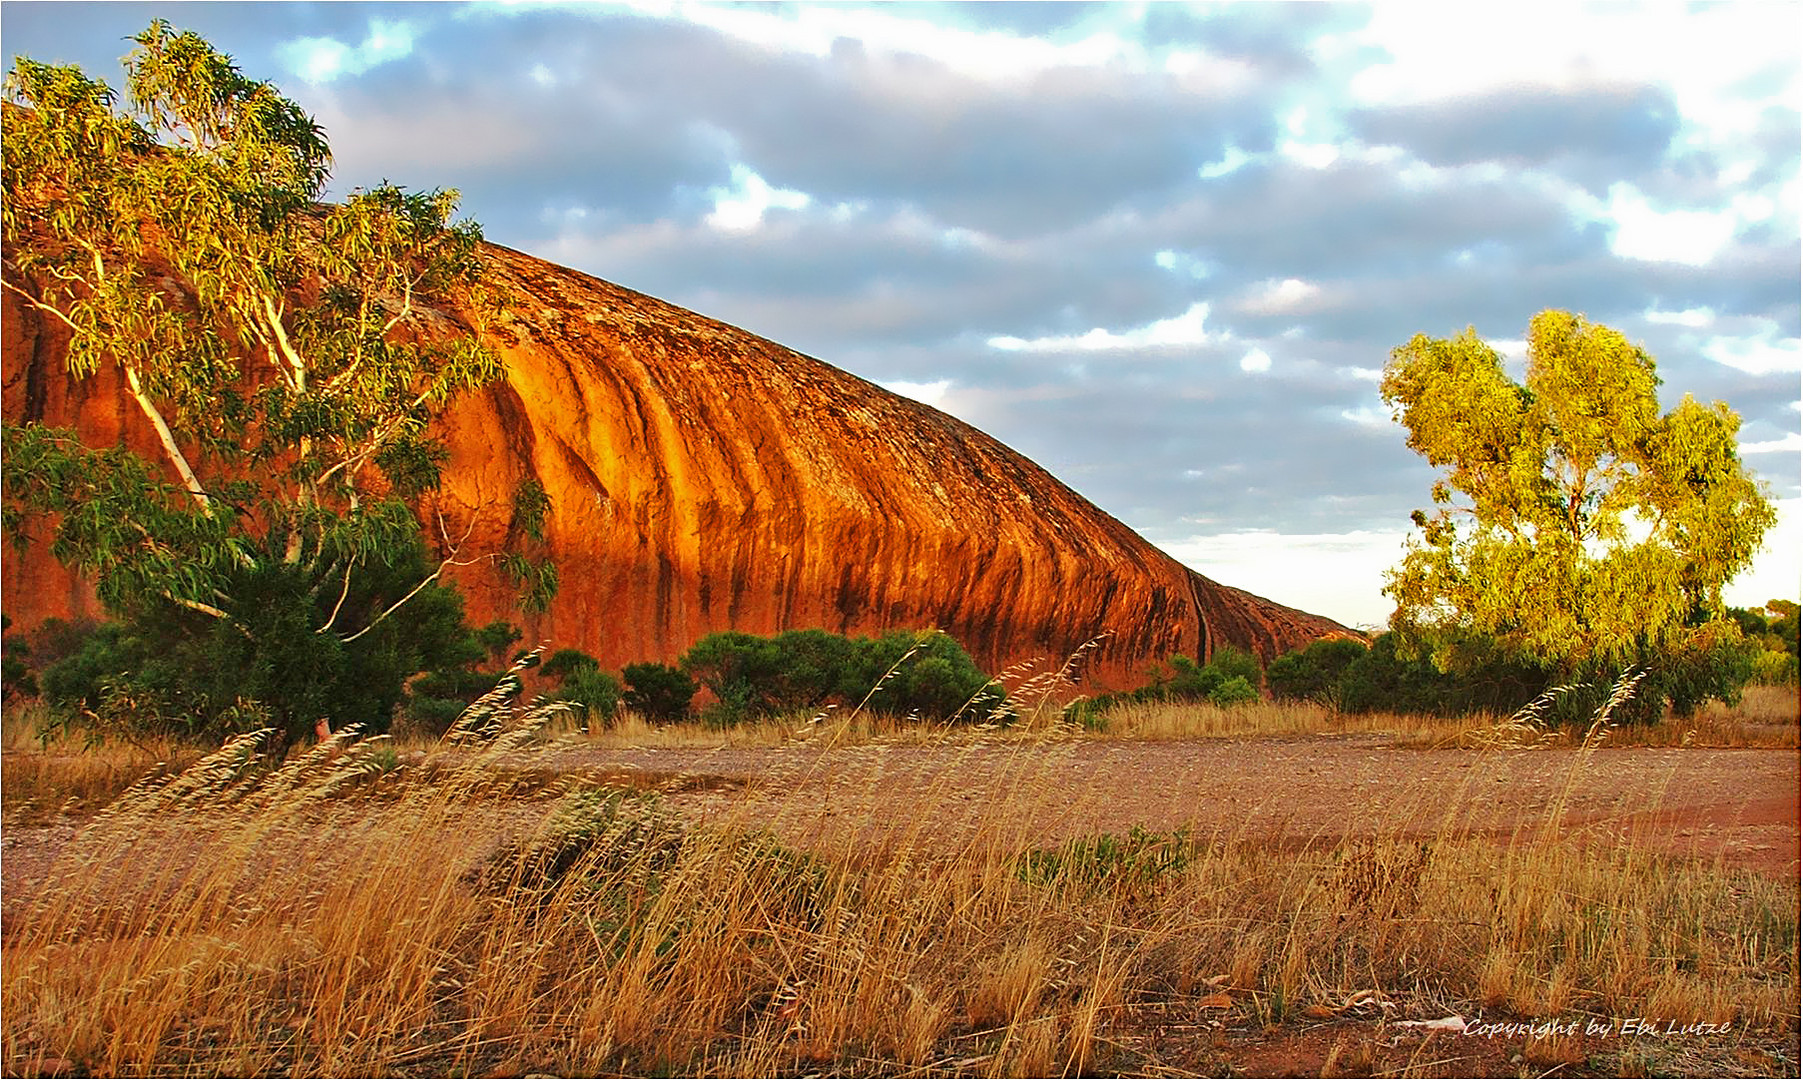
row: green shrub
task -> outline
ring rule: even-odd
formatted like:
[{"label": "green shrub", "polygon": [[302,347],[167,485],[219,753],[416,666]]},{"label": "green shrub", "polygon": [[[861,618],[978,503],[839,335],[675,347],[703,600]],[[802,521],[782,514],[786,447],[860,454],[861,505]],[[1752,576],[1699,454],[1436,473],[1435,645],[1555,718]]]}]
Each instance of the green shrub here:
[{"label": "green shrub", "polygon": [[697,686],[680,668],[655,662],[628,664],[622,672],[626,687],[623,697],[625,705],[652,723],[676,723],[686,718]]},{"label": "green shrub", "polygon": [[868,710],[886,715],[915,716],[936,721],[981,722],[1006,719],[1005,694],[949,634],[896,631],[879,637],[859,640],[840,685],[840,700],[851,705],[863,702]]},{"label": "green shrub", "polygon": [[563,648],[554,653],[539,666],[540,676],[556,681],[556,688],[550,696],[554,699],[572,703],[575,707],[575,716],[590,725],[611,726],[621,701],[622,687],[618,679],[601,669],[599,662],[592,656],[575,648]]},{"label": "green shrub", "polygon": [[727,726],[755,718],[835,704],[865,704],[871,711],[936,719],[982,720],[1001,708],[1005,697],[955,640],[941,633],[893,632],[878,638],[853,639],[819,630],[798,630],[767,638],[735,631],[713,633],[699,640],[681,659],[681,671],[710,691],[715,700],[703,710],[703,718],[714,726]]},{"label": "green shrub", "polygon": [[1259,692],[1243,676],[1235,675],[1217,685],[1208,695],[1208,702],[1219,707],[1229,707],[1252,703],[1259,700]]},{"label": "green shrub", "polygon": [[[1619,723],[1656,723],[1667,705],[1678,717],[1690,717],[1710,700],[1719,700],[1730,706],[1739,704],[1742,690],[1754,678],[1757,649],[1732,622],[1718,621],[1699,627],[1688,642],[1644,659],[1640,665],[1647,673]],[[1620,675],[1615,669],[1604,669],[1600,674],[1606,677]]]},{"label": "green shrub", "polygon": [[1753,681],[1759,685],[1776,686],[1796,686],[1799,681],[1799,658],[1785,651],[1765,649],[1758,653],[1753,659]]},{"label": "green shrub", "polygon": [[1057,847],[1028,852],[1016,864],[1015,873],[1022,882],[1042,886],[1065,884],[1091,890],[1107,886],[1146,887],[1183,872],[1192,859],[1193,844],[1186,828],[1163,834],[1134,825],[1125,837],[1106,833],[1069,841]]},{"label": "green shrub", "polygon": [[1762,685],[1796,685],[1799,680],[1799,606],[1796,602],[1773,599],[1762,609],[1727,608],[1727,614],[1738,626],[1753,648],[1751,680]]},{"label": "green shrub", "polygon": [[[1458,716],[1478,712],[1510,714],[1542,693],[1554,680],[1555,673],[1541,664],[1503,652],[1492,639],[1474,636],[1455,642],[1452,652],[1462,658],[1460,671],[1440,671],[1426,655],[1405,655],[1399,650],[1400,640],[1393,631],[1378,635],[1367,650],[1347,664],[1339,680],[1337,691],[1340,707],[1351,712],[1390,712]],[[1572,702],[1574,718],[1578,703]]]},{"label": "green shrub", "polygon": [[11,628],[11,618],[0,614],[0,698],[32,697],[40,693],[30,661],[31,645],[21,637],[4,633]]},{"label": "green shrub", "polygon": [[129,622],[96,624],[72,650],[43,671],[41,684],[56,721],[66,726],[87,718],[135,738],[156,733],[213,740],[235,733],[250,704],[290,743],[307,738],[321,717],[334,727],[357,723],[372,731],[385,731],[403,694],[403,681],[432,659],[425,650],[441,651],[443,624],[460,622],[461,606],[455,592],[422,590],[405,617],[399,613],[350,648],[333,635],[314,633],[312,606],[284,593],[279,581],[271,583],[266,605],[249,624],[254,640],[222,624],[189,636],[169,635],[155,615],[140,615]]},{"label": "green shrub", "polygon": [[1782,648],[1794,657],[1798,656],[1803,642],[1803,606],[1795,601],[1774,599],[1767,602],[1765,610],[1767,614],[1767,632],[1779,639]]},{"label": "green shrub", "polygon": [[715,693],[715,700],[704,705],[699,717],[706,726],[717,729],[724,729],[745,723],[765,714],[757,708],[753,700],[753,692],[747,683],[734,682],[726,684]]},{"label": "green shrub", "polygon": [[1153,683],[1148,689],[1152,700],[1173,701],[1205,701],[1227,677],[1220,669],[1212,665],[1199,665],[1192,658],[1174,654],[1167,661],[1169,673],[1160,672],[1156,675]]},{"label": "green shrub", "polygon": [[741,631],[723,631],[708,634],[695,643],[680,659],[681,670],[714,695],[715,701],[704,710],[703,719],[712,726],[729,726],[743,722],[770,710],[759,689],[773,686],[779,665],[779,654],[774,641]]},{"label": "green shrub", "polygon": [[447,732],[466,707],[494,688],[510,667],[508,653],[522,635],[518,628],[504,621],[497,621],[476,629],[464,627],[439,655],[437,663],[412,680],[402,709],[417,728],[440,736]]},{"label": "green shrub", "polygon": [[580,650],[572,648],[564,648],[555,652],[539,666],[539,672],[542,677],[561,681],[581,671],[595,671],[600,669],[599,662],[592,656]]},{"label": "green shrub", "polygon": [[1231,645],[1223,645],[1215,650],[1204,670],[1214,672],[1222,683],[1237,678],[1242,679],[1255,693],[1263,687],[1263,672],[1259,660],[1252,653]]},{"label": "green shrub", "polygon": [[621,699],[622,687],[617,678],[597,667],[578,670],[565,679],[554,696],[558,699],[568,701],[577,706],[576,714],[591,727],[598,723],[603,726],[611,726],[617,713]]},{"label": "green shrub", "polygon": [[840,687],[847,669],[853,664],[857,645],[846,637],[817,629],[785,631],[771,640],[774,650],[774,670],[770,673],[768,686],[760,689],[761,709],[772,713],[817,708],[833,699]]},{"label": "green shrub", "polygon": [[492,855],[476,875],[480,891],[504,895],[509,903],[544,903],[560,888],[577,888],[596,940],[620,944],[643,922],[642,909],[662,890],[667,874],[676,866],[685,838],[680,817],[668,809],[655,794],[605,786],[575,790],[566,796],[539,832]]},{"label": "green shrub", "polygon": [[1625,661],[1595,662],[1565,670],[1508,651],[1492,638],[1473,635],[1454,641],[1442,653],[1449,658],[1449,670],[1439,670],[1426,656],[1402,656],[1395,633],[1381,634],[1367,651],[1347,665],[1336,687],[1341,707],[1354,712],[1385,711],[1455,716],[1479,712],[1511,714],[1555,685],[1571,687],[1553,700],[1544,717],[1549,724],[1587,724],[1608,698],[1616,682],[1628,671],[1645,672],[1632,697],[1612,711],[1612,721],[1619,724],[1657,723],[1668,707],[1678,716],[1690,715],[1710,699],[1736,704],[1743,686],[1755,676],[1759,651],[1731,621],[1719,620],[1696,627],[1687,643]]},{"label": "green shrub", "polygon": [[407,716],[421,730],[440,735],[448,731],[474,698],[468,701],[452,697],[439,697],[414,694],[409,697],[406,707]]},{"label": "green shrub", "polygon": [[[242,628],[169,604],[141,604],[116,623],[46,621],[30,634],[40,687],[59,724],[79,723],[84,715],[120,717],[120,729],[216,740],[235,731],[252,711],[264,715],[288,743],[310,739],[320,718],[336,729],[354,723],[376,734],[387,730],[398,710],[439,731],[467,704],[493,685],[494,675],[477,666],[518,640],[519,631],[503,622],[473,631],[464,622],[462,596],[447,586],[427,585],[380,622],[374,616],[430,575],[424,544],[386,550],[386,562],[371,560],[348,591],[322,595],[310,588],[305,572],[274,559],[254,560],[229,572],[232,593],[243,605]],[[352,642],[320,629],[336,612],[344,625],[375,625]]]},{"label": "green shrub", "polygon": [[1340,682],[1348,667],[1368,650],[1363,642],[1340,638],[1314,641],[1306,647],[1276,658],[1265,672],[1266,684],[1275,699],[1310,701],[1336,708],[1341,706]]}]

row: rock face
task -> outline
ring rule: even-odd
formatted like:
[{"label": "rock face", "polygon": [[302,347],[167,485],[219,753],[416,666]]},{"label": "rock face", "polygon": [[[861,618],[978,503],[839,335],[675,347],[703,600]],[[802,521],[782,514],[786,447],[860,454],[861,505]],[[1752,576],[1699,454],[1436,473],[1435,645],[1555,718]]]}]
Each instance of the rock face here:
[{"label": "rock face", "polygon": [[[518,252],[492,246],[487,251],[515,306],[493,341],[508,362],[506,381],[461,401],[441,422],[452,455],[438,502],[453,528],[471,527],[466,550],[497,550],[508,538],[508,502],[521,479],[537,478],[553,499],[545,541],[560,570],[561,589],[549,612],[533,617],[514,612],[510,585],[488,564],[464,568],[458,576],[474,622],[505,617],[523,626],[527,640],[585,649],[611,668],[640,659],[672,660],[707,632],[730,628],[762,633],[809,626],[856,634],[933,625],[951,632],[989,671],[1038,656],[1061,659],[1101,633],[1109,636],[1085,658],[1086,681],[1102,687],[1138,684],[1150,662],[1175,653],[1204,656],[1226,642],[1270,656],[1346,628],[1209,580],[1185,567],[1000,443],[941,412],[730,326]],[[64,373],[62,335],[8,293],[3,313],[5,417],[74,427],[94,446],[123,442],[150,455],[152,433],[109,371],[78,385]],[[44,617],[99,613],[89,586],[57,565],[41,544],[4,558],[4,603],[18,627],[31,627]]]}]

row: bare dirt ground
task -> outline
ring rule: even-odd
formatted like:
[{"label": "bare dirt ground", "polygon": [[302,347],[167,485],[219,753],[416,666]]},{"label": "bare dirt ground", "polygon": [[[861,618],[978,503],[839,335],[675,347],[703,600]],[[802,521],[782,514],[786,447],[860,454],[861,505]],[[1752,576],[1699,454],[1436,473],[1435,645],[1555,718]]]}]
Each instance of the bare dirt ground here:
[{"label": "bare dirt ground", "polygon": [[[701,818],[745,811],[749,799],[762,821],[800,840],[907,834],[924,830],[948,839],[986,829],[1031,840],[1055,840],[1100,832],[1188,827],[1193,835],[1293,843],[1336,842],[1345,838],[1432,835],[1446,829],[1502,838],[1552,828],[1597,842],[1640,843],[1658,852],[1714,860],[1792,880],[1799,875],[1800,759],[1795,750],[1664,748],[1493,751],[1394,749],[1382,735],[1334,735],[1287,739],[1151,741],[974,742],[966,745],[868,745],[840,748],[804,743],[770,749],[563,749],[555,753],[557,768],[665,776],[676,803]],[[997,821],[1000,806],[1019,814],[1016,821]]]}]

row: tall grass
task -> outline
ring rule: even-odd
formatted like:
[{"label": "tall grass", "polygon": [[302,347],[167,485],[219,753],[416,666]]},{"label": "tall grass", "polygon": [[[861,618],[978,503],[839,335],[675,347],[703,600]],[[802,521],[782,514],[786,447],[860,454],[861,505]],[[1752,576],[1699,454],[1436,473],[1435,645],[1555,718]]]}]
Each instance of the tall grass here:
[{"label": "tall grass", "polygon": [[205,750],[167,737],[135,741],[87,739],[51,725],[48,710],[36,702],[11,705],[0,716],[0,809],[7,824],[37,823],[64,815],[88,816],[100,810],[132,785],[149,775],[181,771],[202,757]]},{"label": "tall grass", "polygon": [[[1224,708],[1205,703],[1132,703],[1112,707],[1093,728],[1091,737],[1148,739],[1300,737],[1333,734],[1370,734],[1391,736],[1392,745],[1420,747],[1476,747],[1504,743],[1580,748],[1589,734],[1586,727],[1547,727],[1528,709],[1507,718],[1480,713],[1462,717],[1383,713],[1343,713],[1314,703],[1266,701]],[[1794,688],[1749,686],[1740,704],[1731,707],[1715,702],[1691,717],[1668,716],[1655,724],[1610,727],[1605,741],[1611,746],[1674,746],[1770,748],[1799,748],[1799,698]]]},{"label": "tall grass", "polygon": [[[1524,830],[1511,842],[1473,835],[1449,807],[1435,832],[1405,835],[1379,810],[1310,846],[1277,847],[1250,833],[1133,833],[1048,843],[1041,826],[1064,805],[1105,794],[1074,790],[1059,746],[1021,739],[981,793],[988,806],[967,832],[940,827],[966,814],[968,791],[949,781],[924,793],[901,820],[874,789],[829,804],[801,785],[787,802],[747,797],[698,825],[658,793],[566,780],[524,799],[507,779],[535,754],[545,717],[506,713],[487,742],[430,746],[423,761],[397,768],[383,741],[342,734],[288,763],[260,761],[254,739],[237,740],[179,776],[141,783],[89,823],[40,886],[8,897],[0,964],[0,1067],[11,1073],[316,1075],[485,1073],[769,1075],[798,1073],[1039,1075],[1150,1068],[1132,1034],[1172,1014],[1280,1027],[1340,1016],[1638,1016],[1732,1024],[1743,1044],[1796,1045],[1798,894],[1794,884],[1658,856],[1644,838],[1613,847],[1569,843],[1553,829]],[[1185,1072],[1220,1066],[1194,1057],[1174,1063]],[[967,738],[945,752],[977,752]]]}]

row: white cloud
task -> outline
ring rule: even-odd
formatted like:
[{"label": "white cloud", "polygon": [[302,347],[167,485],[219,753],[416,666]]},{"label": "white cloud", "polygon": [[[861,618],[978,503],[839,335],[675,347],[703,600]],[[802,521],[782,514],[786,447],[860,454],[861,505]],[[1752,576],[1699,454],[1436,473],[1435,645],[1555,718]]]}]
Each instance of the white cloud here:
[{"label": "white cloud", "polygon": [[1028,339],[1011,336],[993,336],[986,341],[990,347],[1005,351],[1048,352],[1131,350],[1135,349],[1208,345],[1225,340],[1226,335],[1211,333],[1203,327],[1210,308],[1206,302],[1198,302],[1180,315],[1119,333],[1098,327],[1080,335],[1052,336]]},{"label": "white cloud", "polygon": [[1234,146],[1227,146],[1222,160],[1204,165],[1197,170],[1200,179],[1211,180],[1232,174],[1252,160],[1251,156]]},{"label": "white cloud", "polygon": [[[1442,5],[1376,4],[1365,28],[1350,35],[1354,42],[1383,49],[1388,61],[1368,66],[1351,79],[1351,91],[1360,103],[1424,102],[1471,95],[1527,83],[1565,89],[1614,83],[1670,83],[1684,113],[1715,129],[1749,128],[1767,103],[1789,100],[1795,87],[1798,25],[1795,6],[1782,4],[1660,5],[1537,5],[1530,18],[1508,5]],[[1749,97],[1744,89],[1747,74],[1764,70],[1787,72],[1787,78],[1764,99]],[[1457,48],[1449,43],[1483,41],[1483,49]]]},{"label": "white cloud", "polygon": [[772,187],[746,165],[734,164],[731,170],[733,184],[731,188],[711,187],[707,193],[715,200],[715,208],[706,218],[707,223],[716,228],[729,231],[742,231],[754,228],[761,224],[766,211],[772,208],[799,210],[808,206],[812,199],[804,192]]},{"label": "white cloud", "polygon": [[1713,211],[1694,210],[1658,211],[1628,185],[1617,183],[1610,187],[1606,218],[1615,226],[1609,247],[1617,256],[1648,261],[1665,261],[1697,266],[1706,265],[1733,239],[1737,226],[1737,216],[1732,208]]},{"label": "white cloud", "polygon": [[1287,278],[1280,281],[1268,280],[1259,284],[1251,294],[1237,305],[1239,310],[1249,313],[1263,315],[1290,314],[1306,310],[1310,301],[1319,296],[1322,290],[1318,285],[1296,278]]},{"label": "white cloud", "polygon": [[1791,433],[1779,439],[1741,444],[1739,450],[1742,455],[1774,453],[1803,453],[1803,434]]},{"label": "white cloud", "polygon": [[1210,55],[1196,50],[1174,49],[1167,54],[1164,63],[1164,70],[1175,77],[1178,84],[1187,92],[1212,97],[1224,97],[1238,92],[1256,80],[1258,73],[1253,63],[1235,58]]},{"label": "white cloud", "polygon": [[1257,348],[1253,348],[1244,354],[1239,362],[1240,370],[1251,373],[1264,373],[1270,370],[1272,363],[1271,357],[1264,350]]},{"label": "white cloud", "polygon": [[1643,315],[1649,323],[1678,325],[1694,329],[1706,327],[1714,322],[1716,313],[1709,307],[1698,307],[1676,312],[1671,312],[1650,308]]},{"label": "white cloud", "polygon": [[1211,276],[1212,271],[1208,264],[1188,254],[1167,249],[1156,252],[1153,259],[1154,264],[1161,269],[1174,273],[1181,273],[1198,280],[1205,279]]},{"label": "white cloud", "polygon": [[1771,599],[1803,600],[1803,499],[1774,499],[1779,521],[1766,533],[1762,550],[1751,567],[1736,578],[1724,589],[1724,600],[1729,604],[1746,607],[1761,606]]},{"label": "white cloud", "polygon": [[939,407],[952,383],[951,379],[940,379],[929,382],[918,382],[902,380],[885,381],[878,384],[892,392],[934,407]]},{"label": "white cloud", "polygon": [[1486,339],[1485,343],[1489,346],[1506,360],[1525,360],[1527,353],[1527,342],[1523,339]]},{"label": "white cloud", "polygon": [[1307,143],[1292,139],[1279,141],[1278,150],[1284,157],[1315,170],[1325,169],[1340,158],[1341,148],[1331,143]]},{"label": "white cloud", "polygon": [[1803,371],[1803,351],[1797,338],[1777,339],[1775,331],[1769,330],[1760,336],[1726,337],[1714,337],[1703,346],[1702,353],[1711,360],[1750,374],[1760,375],[1786,371]]},{"label": "white cloud", "polygon": [[412,53],[414,41],[412,28],[408,23],[371,19],[365,40],[355,48],[330,37],[304,37],[278,45],[275,51],[290,70],[308,83],[320,84],[329,82],[341,76],[355,76],[383,63],[404,58]]},{"label": "white cloud", "polygon": [[1341,534],[1288,534],[1265,531],[1248,531],[1196,537],[1157,545],[1164,551],[1207,576],[1278,602],[1325,615],[1351,626],[1384,626],[1395,605],[1382,595],[1383,573],[1400,561],[1405,533],[1360,530]]},{"label": "white cloud", "polygon": [[1368,406],[1360,406],[1353,409],[1345,409],[1340,411],[1341,418],[1363,428],[1374,430],[1390,428],[1393,422],[1391,417],[1387,412]]},{"label": "white cloud", "polygon": [[1006,31],[972,30],[880,10],[834,5],[811,5],[792,8],[744,7],[692,2],[627,3],[643,13],[704,26],[766,49],[827,57],[840,42],[855,42],[869,53],[880,55],[911,54],[929,58],[963,74],[988,80],[1015,80],[1062,66],[1099,66],[1122,61],[1145,71],[1153,66],[1142,47],[1108,32],[1095,33],[1073,42],[1058,42],[1022,36]]}]

